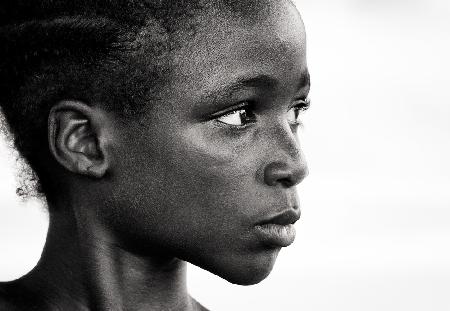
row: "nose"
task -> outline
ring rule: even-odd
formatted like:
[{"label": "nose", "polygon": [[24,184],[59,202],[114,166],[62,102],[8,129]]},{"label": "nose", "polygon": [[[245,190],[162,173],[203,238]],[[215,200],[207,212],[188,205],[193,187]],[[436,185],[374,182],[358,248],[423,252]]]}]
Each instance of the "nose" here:
[{"label": "nose", "polygon": [[284,188],[290,188],[300,183],[308,174],[308,167],[301,149],[297,138],[295,134],[289,130],[284,132],[284,135],[277,135],[277,143],[273,145],[273,149],[269,151],[270,159],[264,169],[264,183],[270,186],[280,186]]}]

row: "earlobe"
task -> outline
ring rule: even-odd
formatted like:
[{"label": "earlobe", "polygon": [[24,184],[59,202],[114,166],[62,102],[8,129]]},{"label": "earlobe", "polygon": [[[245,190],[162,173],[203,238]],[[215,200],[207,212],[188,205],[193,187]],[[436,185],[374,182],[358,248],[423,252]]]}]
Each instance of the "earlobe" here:
[{"label": "earlobe", "polygon": [[50,111],[48,121],[49,147],[52,154],[57,161],[66,169],[74,173],[99,178],[103,177],[109,168],[109,157],[103,145],[99,142],[103,139],[100,128],[105,125],[98,121],[102,119],[97,116],[102,112],[94,109],[83,102],[75,101],[62,101],[53,107]]}]

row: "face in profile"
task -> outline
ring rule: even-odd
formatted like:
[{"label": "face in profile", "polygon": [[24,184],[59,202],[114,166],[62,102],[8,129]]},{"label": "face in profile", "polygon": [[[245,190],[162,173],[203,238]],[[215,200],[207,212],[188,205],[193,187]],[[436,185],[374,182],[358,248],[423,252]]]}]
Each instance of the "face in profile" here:
[{"label": "face in profile", "polygon": [[254,284],[265,278],[270,272],[281,248],[292,243],[295,233],[291,225],[301,216],[295,187],[307,174],[307,168],[297,133],[301,127],[300,113],[308,106],[309,77],[305,56],[305,33],[301,19],[294,6],[284,3],[258,23],[244,18],[227,19],[208,17],[198,28],[194,38],[175,53],[172,64],[173,76],[158,101],[152,105],[141,119],[118,129],[119,137],[110,147],[117,160],[112,177],[111,194],[101,213],[112,230],[124,243],[125,247],[143,253],[159,252],[188,261],[224,278],[231,282],[241,284]]}]

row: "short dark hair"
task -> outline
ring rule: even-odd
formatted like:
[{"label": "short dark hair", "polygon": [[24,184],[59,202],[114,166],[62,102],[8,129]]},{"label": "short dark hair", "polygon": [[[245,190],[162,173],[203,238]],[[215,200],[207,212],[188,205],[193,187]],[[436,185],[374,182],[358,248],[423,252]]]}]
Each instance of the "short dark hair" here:
[{"label": "short dark hair", "polygon": [[[82,100],[88,104],[99,104],[126,117],[136,117],[152,96],[156,96],[160,87],[167,81],[168,71],[164,69],[171,51],[175,48],[177,43],[170,40],[172,33],[184,31],[186,36],[195,35],[195,18],[209,6],[217,4],[224,10],[246,16],[258,12],[255,7],[265,1],[251,0],[242,1],[222,0],[209,1],[203,0],[43,0],[38,1],[22,0],[3,0],[0,6],[0,104],[17,149],[39,178],[42,193],[47,195],[51,192],[52,184],[48,171],[50,155],[47,146],[47,120],[50,109],[57,102],[64,99]],[[144,28],[147,32],[145,45],[150,48],[155,63],[139,72],[130,72],[126,67],[127,61],[140,47],[137,38]]]}]

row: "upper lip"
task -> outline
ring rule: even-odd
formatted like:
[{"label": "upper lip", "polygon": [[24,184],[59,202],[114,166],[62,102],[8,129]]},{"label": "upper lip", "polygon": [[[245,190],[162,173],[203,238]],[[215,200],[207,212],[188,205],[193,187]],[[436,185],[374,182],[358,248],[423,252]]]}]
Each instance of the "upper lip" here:
[{"label": "upper lip", "polygon": [[300,211],[299,209],[293,210],[295,209],[290,209],[273,217],[258,224],[258,225],[271,224],[276,224],[285,226],[286,225],[293,224],[300,219]]}]

